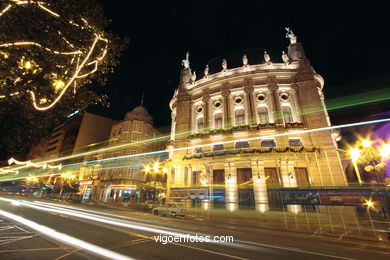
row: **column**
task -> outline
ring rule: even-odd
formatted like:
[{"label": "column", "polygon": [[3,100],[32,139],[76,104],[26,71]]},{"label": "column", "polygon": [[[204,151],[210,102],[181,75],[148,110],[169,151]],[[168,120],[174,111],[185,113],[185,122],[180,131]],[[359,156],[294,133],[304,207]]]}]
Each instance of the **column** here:
[{"label": "column", "polygon": [[230,128],[231,122],[230,115],[231,117],[230,107],[231,109],[230,98],[230,90],[226,89],[222,91],[223,101],[223,109],[224,119],[223,117],[224,124],[224,128],[226,129]]},{"label": "column", "polygon": [[255,205],[256,210],[261,212],[262,213],[266,213],[269,209],[266,182],[264,168],[264,162],[262,161],[256,160],[252,160],[251,163],[252,172],[253,184],[254,191]]},{"label": "column", "polygon": [[235,165],[232,163],[225,163],[225,188],[226,206],[227,210],[231,211],[232,212],[238,209],[238,192],[237,177],[237,173]]},{"label": "column", "polygon": [[278,88],[277,84],[275,83],[269,83],[268,86],[268,88],[270,92],[270,98],[272,101],[272,116],[275,124],[283,124],[283,120],[281,114],[281,110],[279,101]]},{"label": "column", "polygon": [[[290,161],[287,157],[283,160],[281,160],[280,171],[281,169],[281,174],[283,185],[283,187],[297,187],[297,185],[295,173],[294,169],[295,161]],[[298,213],[302,211],[301,209],[301,205],[287,205],[288,211],[298,214],[296,213]]]},{"label": "column", "polygon": [[205,94],[202,99],[204,108],[204,115],[203,113],[204,121],[204,130],[207,130],[211,128],[210,119],[210,113],[209,115],[210,108],[209,104],[210,96],[211,95]]},{"label": "column", "polygon": [[247,124],[253,124],[257,122],[256,117],[255,111],[256,111],[254,107],[253,92],[254,90],[252,86],[246,86],[244,90],[246,95],[246,99],[245,97],[246,103],[246,107],[245,111],[246,111]]},{"label": "column", "polygon": [[302,112],[300,108],[297,92],[298,90],[298,86],[295,84],[292,85],[291,93],[294,110],[295,115],[294,120],[294,121],[302,123]]}]

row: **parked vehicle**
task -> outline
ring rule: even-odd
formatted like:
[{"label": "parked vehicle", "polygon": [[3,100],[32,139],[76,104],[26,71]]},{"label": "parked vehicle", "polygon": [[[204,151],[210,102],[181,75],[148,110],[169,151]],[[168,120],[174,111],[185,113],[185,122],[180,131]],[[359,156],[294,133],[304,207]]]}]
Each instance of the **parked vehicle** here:
[{"label": "parked vehicle", "polygon": [[181,205],[175,204],[165,204],[167,205],[162,205],[153,209],[152,211],[154,215],[165,215],[165,216],[169,215],[173,217],[180,216],[185,216],[186,211],[185,210]]}]

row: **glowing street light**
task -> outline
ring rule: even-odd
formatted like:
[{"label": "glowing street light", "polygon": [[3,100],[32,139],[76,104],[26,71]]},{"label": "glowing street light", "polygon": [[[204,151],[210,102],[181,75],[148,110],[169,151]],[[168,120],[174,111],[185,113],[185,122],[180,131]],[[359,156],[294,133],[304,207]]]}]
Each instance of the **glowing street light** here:
[{"label": "glowing street light", "polygon": [[375,228],[373,222],[370,211],[370,208],[374,208],[374,204],[375,204],[371,199],[371,198],[368,200],[367,201],[364,197],[365,203],[362,204],[367,206],[367,211],[370,221],[374,234],[375,237],[377,237]]},{"label": "glowing street light", "polygon": [[350,149],[349,153],[352,160],[353,164],[357,177],[358,180],[360,185],[362,184],[362,182],[359,169],[358,170],[357,160],[359,159],[361,151],[357,148],[353,148],[351,149]]},{"label": "glowing street light", "polygon": [[380,153],[382,158],[386,158],[390,157],[390,144],[384,144],[380,150]]},{"label": "glowing street light", "polygon": [[362,142],[362,146],[365,148],[369,148],[371,145],[371,141],[368,139],[364,139]]}]

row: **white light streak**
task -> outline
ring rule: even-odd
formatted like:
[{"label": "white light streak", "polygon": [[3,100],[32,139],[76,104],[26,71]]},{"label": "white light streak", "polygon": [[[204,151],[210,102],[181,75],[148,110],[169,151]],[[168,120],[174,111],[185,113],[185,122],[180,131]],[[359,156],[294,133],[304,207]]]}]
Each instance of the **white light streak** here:
[{"label": "white light streak", "polygon": [[16,215],[2,210],[0,210],[0,215],[6,217],[22,224],[28,227],[53,239],[69,245],[75,246],[77,248],[82,248],[91,252],[98,255],[112,259],[129,260],[134,259],[123,255],[109,250],[84,241],[57,231],[46,226],[44,226],[32,221]]},{"label": "white light streak", "polygon": [[[276,134],[265,136],[251,138],[241,139],[237,139],[233,141],[219,142],[220,144],[233,143],[243,141],[248,141],[257,140],[265,138],[293,135],[300,134],[316,132],[335,129],[339,129],[357,126],[371,124],[381,123],[390,121],[390,119],[381,119],[377,120],[368,121],[353,123],[327,127],[297,131],[289,133]],[[90,162],[100,162],[104,161],[144,156],[153,155],[164,153],[168,153],[173,151],[177,151],[189,149],[193,149],[196,147],[202,147],[211,146],[214,144],[206,144],[202,145],[190,146],[185,147],[169,149],[157,151],[142,153],[127,155],[96,160],[74,164],[70,165],[88,164]],[[91,151],[79,154],[62,157],[45,161],[39,162],[40,163],[50,163],[64,160],[87,155],[93,154],[104,151],[107,151],[124,147],[129,146],[129,144],[124,144],[122,145],[116,146],[100,149],[95,151]],[[25,166],[16,167],[8,170],[16,171],[27,167]],[[70,166],[68,165],[64,165],[63,167]]]}]

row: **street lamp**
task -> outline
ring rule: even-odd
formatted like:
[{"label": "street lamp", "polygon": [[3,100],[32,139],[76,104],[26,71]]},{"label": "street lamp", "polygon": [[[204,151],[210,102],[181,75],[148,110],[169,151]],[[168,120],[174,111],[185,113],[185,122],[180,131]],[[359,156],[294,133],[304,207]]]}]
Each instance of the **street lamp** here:
[{"label": "street lamp", "polygon": [[144,172],[147,173],[154,173],[154,178],[153,197],[153,201],[155,201],[156,193],[156,188],[157,174],[161,173],[166,174],[168,173],[168,169],[164,164],[166,163],[161,163],[158,161],[154,161],[156,162],[150,163],[144,166]]},{"label": "street lamp", "polygon": [[390,157],[390,144],[384,144],[380,150],[380,153],[382,158],[386,158]]},{"label": "street lamp", "polygon": [[357,161],[359,158],[361,153],[359,149],[357,148],[353,148],[351,149],[350,149],[349,153],[352,160],[355,171],[360,185],[362,185],[362,182],[359,169],[358,168]]},{"label": "street lamp", "polygon": [[362,204],[367,206],[367,211],[370,221],[374,234],[375,237],[377,237],[375,229],[371,215],[370,210],[370,208],[374,208],[374,204],[375,204],[371,199],[371,198],[368,200],[364,199],[366,203]]}]

